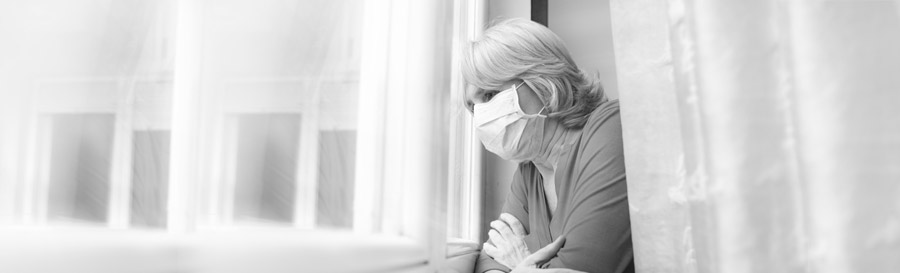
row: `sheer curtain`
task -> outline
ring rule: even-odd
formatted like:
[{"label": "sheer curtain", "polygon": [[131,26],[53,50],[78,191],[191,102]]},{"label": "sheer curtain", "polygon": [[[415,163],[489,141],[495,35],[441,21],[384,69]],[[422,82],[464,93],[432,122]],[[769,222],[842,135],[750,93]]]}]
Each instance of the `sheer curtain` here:
[{"label": "sheer curtain", "polygon": [[[35,1],[0,1],[0,152],[0,224],[7,226],[46,226],[168,229],[173,218],[181,227],[262,226],[352,229],[362,21],[361,0],[258,0],[195,1],[195,10],[178,9],[184,1],[88,0],[71,1],[39,0]],[[192,124],[184,137],[190,139],[191,146],[173,143],[173,124]],[[192,168],[190,176],[170,186],[171,166]],[[194,188],[189,195],[180,190],[185,183]],[[188,112],[174,109],[174,105],[187,105]],[[187,94],[191,101],[177,101]]]},{"label": "sheer curtain", "polygon": [[900,267],[900,205],[896,196],[900,195],[900,98],[900,16],[896,1],[680,1],[611,1],[622,109],[636,264],[640,272],[891,272]]},{"label": "sheer curtain", "polygon": [[2,126],[2,178],[5,220],[12,225],[104,225],[115,227],[137,226],[158,227],[165,225],[165,191],[169,113],[168,108],[172,82],[172,1],[51,1],[0,1],[0,31],[4,40],[0,54],[4,64],[0,70],[0,94],[5,112]]},{"label": "sheer curtain", "polygon": [[197,90],[183,117],[195,126],[186,137],[192,140],[197,158],[188,164],[194,168],[198,225],[286,225],[304,228],[325,227],[352,228],[353,191],[361,36],[361,6],[359,1],[272,1],[202,1],[196,11],[183,11],[197,23],[183,26],[197,31],[179,41],[180,45],[195,47],[197,51],[186,51],[183,57],[194,61],[180,68],[192,74],[178,72],[179,76],[192,77],[196,84],[175,92]]},{"label": "sheer curtain", "polygon": [[373,1],[351,0],[44,0],[28,1],[0,0],[0,272],[386,272],[399,269],[411,272],[433,272],[446,264],[448,235],[462,238],[474,205],[465,204],[463,217],[447,216],[447,192],[456,188],[468,204],[475,198],[469,185],[447,184],[472,182],[464,164],[454,171],[459,179],[449,180],[449,151],[470,148],[464,144],[449,144],[451,51],[455,2],[407,0]]}]

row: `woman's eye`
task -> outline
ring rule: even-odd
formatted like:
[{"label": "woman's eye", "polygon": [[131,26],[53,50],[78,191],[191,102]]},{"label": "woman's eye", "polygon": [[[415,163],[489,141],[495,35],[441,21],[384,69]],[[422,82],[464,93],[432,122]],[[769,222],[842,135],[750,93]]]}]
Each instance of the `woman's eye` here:
[{"label": "woman's eye", "polygon": [[484,101],[487,102],[491,100],[497,93],[500,93],[497,91],[489,91],[484,94]]}]

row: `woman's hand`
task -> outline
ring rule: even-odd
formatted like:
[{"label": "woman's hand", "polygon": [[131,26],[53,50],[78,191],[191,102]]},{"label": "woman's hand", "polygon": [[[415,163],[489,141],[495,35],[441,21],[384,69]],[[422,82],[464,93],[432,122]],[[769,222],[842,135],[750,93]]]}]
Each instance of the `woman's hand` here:
[{"label": "woman's hand", "polygon": [[515,268],[527,258],[531,254],[526,245],[524,239],[526,233],[522,224],[513,216],[507,213],[502,213],[499,220],[492,221],[490,224],[492,228],[488,234],[490,238],[489,242],[484,243],[483,248],[486,254],[499,263],[509,268]]},{"label": "woman's hand", "polygon": [[564,244],[565,238],[560,236],[559,238],[550,244],[530,255],[514,268],[511,273],[584,273],[584,272],[568,269],[561,268],[543,269],[538,269],[537,267],[553,258]]},{"label": "woman's hand", "polygon": [[524,227],[515,217],[506,213],[502,213],[499,220],[491,221],[491,226],[493,229],[489,231],[490,241],[484,244],[485,253],[496,261],[509,268],[513,269],[511,273],[585,273],[580,271],[560,268],[546,269],[539,269],[538,266],[542,265],[554,257],[565,242],[565,238],[561,237],[532,254],[528,249],[523,238],[526,234]]}]

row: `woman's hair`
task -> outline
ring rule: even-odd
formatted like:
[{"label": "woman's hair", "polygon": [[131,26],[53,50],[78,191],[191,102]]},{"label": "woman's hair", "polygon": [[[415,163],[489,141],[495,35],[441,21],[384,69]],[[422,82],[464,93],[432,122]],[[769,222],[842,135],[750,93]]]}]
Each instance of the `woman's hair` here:
[{"label": "woman's hair", "polygon": [[533,89],[550,111],[549,117],[558,118],[565,128],[575,129],[582,128],[590,115],[606,97],[598,79],[586,74],[578,68],[571,58],[562,40],[545,26],[525,19],[509,19],[498,22],[484,31],[483,35],[467,45],[462,54],[461,70],[466,81],[475,87],[487,90],[501,90],[503,83],[516,79],[521,79]]}]

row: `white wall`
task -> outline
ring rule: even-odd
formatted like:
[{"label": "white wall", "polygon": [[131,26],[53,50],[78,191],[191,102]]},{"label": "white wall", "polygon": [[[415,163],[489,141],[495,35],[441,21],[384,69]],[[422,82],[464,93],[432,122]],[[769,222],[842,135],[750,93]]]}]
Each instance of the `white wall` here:
[{"label": "white wall", "polygon": [[531,8],[531,0],[487,0],[488,10],[488,23],[497,19],[520,18],[530,18]]},{"label": "white wall", "polygon": [[581,70],[597,75],[601,79],[605,91],[612,100],[618,98],[618,88],[611,25],[609,0],[549,0],[548,5],[548,26],[565,41],[572,57]]}]

